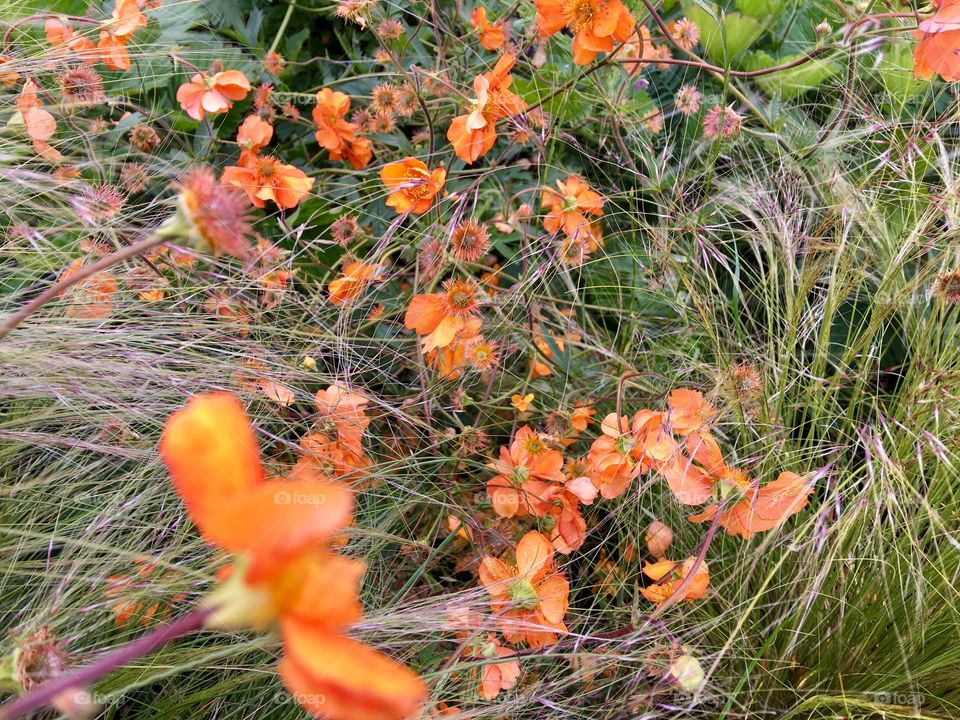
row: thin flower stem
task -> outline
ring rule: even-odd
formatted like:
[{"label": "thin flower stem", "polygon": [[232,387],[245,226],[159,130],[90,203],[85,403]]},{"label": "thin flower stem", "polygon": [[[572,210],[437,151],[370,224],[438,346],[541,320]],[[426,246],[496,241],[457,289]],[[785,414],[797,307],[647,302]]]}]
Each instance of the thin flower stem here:
[{"label": "thin flower stem", "polygon": [[214,609],[210,607],[199,607],[171,623],[120,647],[87,666],[64,674],[42,684],[18,698],[0,707],[0,720],[14,720],[50,705],[57,696],[67,691],[83,689],[126,663],[148,654],[181,637],[201,628]]},{"label": "thin flower stem", "polygon": [[168,239],[165,235],[153,234],[142,241],[132,244],[106,256],[94,263],[83,267],[75,273],[49,287],[32,300],[24,305],[21,309],[10,315],[0,323],[0,340],[2,340],[13,330],[52,299],[58,296],[71,287],[127,259],[144,253]]},{"label": "thin flower stem", "polygon": [[288,25],[296,5],[291,3],[287,5],[287,9],[280,25],[269,49],[268,53],[275,52],[284,33]]}]

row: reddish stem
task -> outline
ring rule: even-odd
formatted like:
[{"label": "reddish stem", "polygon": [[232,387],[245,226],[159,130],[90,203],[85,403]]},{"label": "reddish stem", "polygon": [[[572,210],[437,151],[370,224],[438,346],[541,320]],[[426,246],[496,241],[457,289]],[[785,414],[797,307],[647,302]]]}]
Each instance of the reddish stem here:
[{"label": "reddish stem", "polygon": [[14,720],[47,706],[59,695],[67,691],[83,689],[123,665],[137,658],[146,655],[180,637],[202,628],[214,608],[200,607],[181,617],[172,623],[147,634],[108,653],[88,666],[64,673],[0,707],[0,720]]}]

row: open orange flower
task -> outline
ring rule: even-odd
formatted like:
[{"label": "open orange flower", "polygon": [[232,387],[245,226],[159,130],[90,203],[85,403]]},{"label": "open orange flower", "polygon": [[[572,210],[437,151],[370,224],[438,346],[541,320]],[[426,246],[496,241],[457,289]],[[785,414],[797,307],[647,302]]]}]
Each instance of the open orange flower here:
[{"label": "open orange flower", "polygon": [[264,625],[278,621],[285,642],[280,674],[291,693],[309,712],[339,720],[397,720],[412,715],[427,695],[422,682],[411,670],[342,633],[362,616],[357,592],[365,568],[362,562],[341,557],[326,546],[332,537],[351,522],[353,505],[352,493],[339,486],[302,472],[296,480],[267,480],[250,423],[236,397],[222,392],[197,396],[168,419],[159,449],[190,516],[207,541],[239,557],[226,583],[210,596],[208,603],[213,609],[206,625],[220,628]]},{"label": "open orange flower", "polygon": [[423,351],[427,352],[450,345],[462,330],[469,319],[474,317],[479,304],[478,298],[479,288],[476,282],[471,279],[447,280],[444,284],[444,292],[416,295],[411,301],[404,318],[404,326],[423,336]]},{"label": "open orange flower", "polygon": [[572,47],[574,62],[579,65],[586,65],[593,61],[600,52],[612,52],[615,44],[626,41],[635,30],[636,22],[621,0],[535,0],[537,23],[541,37],[548,37],[567,27],[574,35]]},{"label": "open orange flower", "polygon": [[319,144],[328,151],[331,160],[340,160],[346,158],[354,169],[362,169],[367,166],[372,158],[372,143],[368,138],[358,137],[358,125],[344,119],[350,107],[350,97],[343,93],[325,88],[316,93],[316,105],[311,113],[317,126],[315,136]]},{"label": "open orange flower", "polygon": [[208,114],[214,115],[227,112],[231,108],[233,103],[244,99],[251,90],[250,82],[242,72],[235,70],[226,70],[211,76],[201,73],[194,74],[189,82],[183,84],[177,89],[176,99],[184,110],[191,118],[200,121]]},{"label": "open orange flower", "polygon": [[492,23],[488,20],[486,8],[482,6],[478,6],[471,13],[470,19],[471,25],[477,29],[480,45],[485,49],[489,51],[494,51],[498,50],[504,46],[506,42],[506,34],[503,21],[499,21]]},{"label": "open orange flower", "polygon": [[[665,602],[677,592],[683,582],[690,574],[696,559],[691,556],[681,564],[667,559],[661,559],[654,563],[646,563],[642,572],[657,583],[639,590],[643,596],[658,606]],[[679,599],[689,602],[703,597],[707,592],[709,585],[709,572],[706,562],[701,562],[697,568],[692,580],[684,590]]]},{"label": "open orange flower", "polygon": [[271,141],[274,131],[272,125],[262,119],[257,115],[249,115],[238,129],[237,142],[241,150],[239,162],[242,166],[259,153]]},{"label": "open orange flower", "polygon": [[369,403],[369,399],[359,394],[351,392],[340,385],[335,384],[316,392],[315,401],[320,418],[321,431],[333,431],[341,443],[357,452],[362,452],[361,445],[362,436],[370,423],[364,409]]},{"label": "open orange flower", "polygon": [[387,200],[387,206],[394,208],[398,214],[409,212],[416,214],[423,214],[432,206],[434,198],[443,188],[446,177],[446,169],[438,168],[431,171],[422,161],[412,157],[407,157],[402,161],[386,165],[380,172],[381,179],[391,192]]},{"label": "open orange flower", "polygon": [[919,41],[914,53],[914,76],[929,79],[935,74],[939,74],[945,81],[952,82],[960,80],[960,0],[935,0],[937,9],[934,15],[921,22],[915,34]]},{"label": "open orange flower", "polygon": [[343,274],[330,282],[327,288],[331,303],[338,306],[346,305],[358,297],[369,282],[375,280],[381,269],[380,264],[360,262],[353,262],[345,265]]},{"label": "open orange flower", "polygon": [[483,664],[480,670],[479,695],[484,700],[494,700],[501,691],[513,688],[518,681],[521,671],[519,662],[515,658],[516,652],[503,646],[494,634],[488,634],[486,642],[476,644],[470,648],[468,654],[486,659],[498,658],[501,662]]},{"label": "open orange flower", "polygon": [[557,180],[557,189],[545,187],[542,196],[542,207],[549,209],[544,221],[544,227],[548,232],[555,233],[562,229],[570,236],[576,236],[581,232],[589,229],[590,222],[586,216],[590,215],[598,217],[603,215],[603,198],[593,190],[576,175],[571,175],[564,181]]},{"label": "open orange flower", "polygon": [[761,487],[747,478],[742,472],[732,470],[719,480],[721,497],[740,496],[742,499],[722,508],[716,504],[709,505],[702,513],[689,516],[692,522],[703,522],[712,519],[716,513],[720,512],[719,524],[728,534],[748,539],[755,533],[770,530],[782,523],[789,517],[797,513],[807,505],[813,487],[803,477],[791,472],[781,472],[777,479]]},{"label": "open orange flower", "polygon": [[140,10],[136,0],[117,0],[111,18],[101,25],[100,37],[97,47],[102,62],[111,70],[129,70],[131,66],[130,60],[127,50],[127,44],[136,30],[147,25],[147,19]]},{"label": "open orange flower", "polygon": [[488,481],[486,490],[496,514],[502,517],[525,516],[529,514],[542,516],[546,514],[553,499],[552,483],[562,483],[566,480],[563,471],[564,459],[562,453],[549,447],[543,437],[526,425],[519,429],[510,445],[500,447],[499,458],[487,466],[496,474]]},{"label": "open orange flower", "polygon": [[504,55],[498,61],[493,71],[477,76],[474,81],[475,98],[471,113],[454,118],[448,130],[447,137],[453,145],[455,152],[464,162],[471,163],[487,153],[493,146],[497,136],[495,123],[500,119],[512,116],[523,112],[527,106],[526,102],[509,90],[512,80],[510,73],[516,61],[512,56]]},{"label": "open orange flower", "polygon": [[479,568],[480,579],[490,595],[492,608],[498,615],[498,625],[507,641],[513,643],[524,641],[532,647],[540,647],[557,642],[557,633],[568,631],[563,621],[568,609],[569,584],[566,578],[556,571],[553,559],[554,548],[540,532],[532,531],[524,535],[515,548],[516,565],[509,565],[494,557],[484,557]]},{"label": "open orange flower", "polygon": [[263,208],[269,199],[282,209],[292,208],[301,202],[314,185],[314,178],[309,177],[301,170],[291,165],[282,163],[272,156],[254,156],[248,158],[245,164],[225,168],[220,183],[243,189],[256,207]]},{"label": "open orange flower", "polygon": [[98,53],[92,40],[86,37],[75,37],[73,29],[56,18],[50,18],[45,21],[45,34],[48,41],[54,46],[64,46],[82,58],[85,63],[92,64],[97,61]]}]

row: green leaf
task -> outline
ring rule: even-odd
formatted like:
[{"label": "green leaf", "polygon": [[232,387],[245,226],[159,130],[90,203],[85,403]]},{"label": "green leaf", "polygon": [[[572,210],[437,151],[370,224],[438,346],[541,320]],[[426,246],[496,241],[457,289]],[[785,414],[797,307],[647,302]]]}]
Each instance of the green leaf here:
[{"label": "green leaf", "polygon": [[[837,63],[824,59],[816,59],[790,69],[755,78],[755,82],[769,95],[778,95],[785,99],[790,99],[817,88],[830,78],[836,75],[840,69]],[[786,55],[775,59],[764,52],[754,52],[745,60],[745,66],[752,70],[758,70],[792,62],[804,57],[805,53]]]},{"label": "green leaf", "polygon": [[756,19],[738,12],[725,12],[715,5],[707,5],[691,0],[685,0],[682,4],[686,16],[698,26],[701,36],[700,41],[706,52],[708,58],[714,63],[726,65],[742,56],[756,41],[763,34],[764,26]]}]

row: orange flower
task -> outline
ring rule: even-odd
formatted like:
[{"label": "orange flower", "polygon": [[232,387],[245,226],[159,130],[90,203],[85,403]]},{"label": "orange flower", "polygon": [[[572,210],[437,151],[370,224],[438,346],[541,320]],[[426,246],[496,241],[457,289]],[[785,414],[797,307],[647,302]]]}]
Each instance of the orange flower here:
[{"label": "orange flower", "polygon": [[574,35],[572,47],[574,62],[579,65],[586,65],[593,61],[600,52],[612,52],[614,44],[626,41],[634,31],[636,22],[621,0],[535,0],[537,23],[541,37],[548,37],[567,27]]},{"label": "orange flower", "polygon": [[464,327],[468,320],[473,317],[478,306],[478,285],[471,279],[463,280],[447,280],[444,284],[444,292],[419,295],[413,297],[405,315],[404,326],[423,336],[423,349],[425,353],[437,348],[444,348],[451,344]]},{"label": "orange flower", "polygon": [[250,115],[244,121],[239,128],[237,136],[237,142],[241,150],[239,164],[244,165],[261,151],[263,147],[269,144],[273,136],[273,128],[271,124],[263,120],[257,115]]},{"label": "orange flower", "polygon": [[585,215],[602,216],[604,202],[601,196],[593,190],[576,175],[571,175],[564,181],[557,180],[557,190],[545,187],[542,196],[542,207],[550,209],[544,219],[544,227],[548,232],[555,233],[562,229],[570,236],[577,236],[579,232],[589,229],[589,221]]},{"label": "orange flower", "polygon": [[806,506],[813,488],[803,477],[791,472],[781,472],[777,479],[760,488],[757,483],[750,482],[742,472],[732,470],[719,480],[721,496],[743,496],[731,506],[720,509],[717,504],[711,504],[702,513],[689,516],[690,521],[701,522],[712,519],[716,513],[720,512],[719,524],[730,535],[749,539],[755,533],[772,529]]},{"label": "orange flower", "polygon": [[141,13],[136,0],[117,0],[111,18],[101,26],[100,37],[97,47],[101,59],[110,70],[129,70],[131,66],[129,57],[126,47],[134,32],[147,24],[147,18]]},{"label": "orange flower", "polygon": [[32,141],[33,146],[38,155],[51,162],[59,161],[62,157],[61,153],[47,142],[53,135],[57,127],[56,121],[52,114],[42,108],[38,95],[38,86],[31,78],[24,81],[21,93],[15,102],[28,136]]},{"label": "orange flower", "polygon": [[563,471],[564,459],[562,453],[547,446],[544,438],[525,425],[519,429],[511,444],[500,448],[499,459],[492,462],[487,466],[497,474],[488,481],[486,490],[496,514],[502,517],[525,516],[529,514],[543,517],[548,511],[554,495],[551,483],[562,483],[566,480]]},{"label": "orange flower", "polygon": [[45,23],[45,32],[47,40],[54,46],[65,46],[82,58],[85,63],[92,64],[97,61],[97,53],[93,42],[87,37],[74,37],[73,29],[55,18],[48,18]]},{"label": "orange flower", "polygon": [[[64,297],[71,303],[66,310],[67,317],[89,319],[102,319],[110,316],[114,307],[113,296],[118,289],[119,285],[114,275],[106,271],[95,274],[76,284],[64,291]],[[66,280],[81,270],[85,264],[82,257],[74,260],[60,276],[58,281]]]},{"label": "orange flower", "polygon": [[531,379],[548,376],[552,375],[552,369],[546,361],[554,356],[554,347],[562,353],[565,349],[565,345],[564,341],[551,331],[551,342],[538,328],[533,340],[536,350],[530,357],[530,365]]},{"label": "orange flower", "polygon": [[638,74],[649,65],[654,58],[654,50],[649,29],[644,24],[639,28],[639,33],[635,32],[628,38],[616,55],[619,60],[637,60],[638,62],[627,63],[623,65],[629,75],[634,76]]},{"label": "orange flower", "polygon": [[445,347],[433,349],[425,352],[425,359],[428,365],[433,368],[441,379],[451,381],[460,378],[468,364],[473,364],[470,357],[477,343],[483,343],[483,338],[479,334],[482,327],[482,319],[474,315],[465,319],[463,326],[451,343]]},{"label": "orange flower", "polygon": [[524,535],[515,548],[516,565],[509,565],[494,557],[484,556],[479,568],[480,579],[491,597],[491,606],[498,616],[498,623],[505,638],[512,643],[525,641],[532,647],[542,647],[556,642],[558,632],[567,632],[563,620],[568,608],[569,583],[563,575],[556,572],[553,560],[554,548],[540,532],[532,531]]},{"label": "orange flower", "polygon": [[487,662],[480,668],[479,696],[485,700],[494,700],[501,691],[511,689],[516,685],[521,672],[519,662],[515,658],[516,654],[513,650],[503,647],[497,638],[492,634],[488,634],[486,642],[475,645],[471,650],[472,655],[486,659],[497,658],[503,662],[491,663]]},{"label": "orange flower", "polygon": [[929,79],[936,73],[949,82],[960,80],[960,27],[960,0],[935,0],[937,10],[934,15],[921,22],[915,34],[919,42],[914,52],[914,76]]},{"label": "orange flower", "polygon": [[168,420],[161,439],[160,451],[191,518],[209,542],[241,557],[227,580],[208,600],[214,610],[206,624],[212,627],[260,626],[278,620],[284,640],[284,656],[278,670],[289,691],[306,709],[324,717],[347,720],[395,720],[411,715],[427,695],[422,682],[410,669],[342,634],[362,616],[357,592],[365,568],[362,562],[341,557],[326,547],[331,538],[352,521],[353,497],[346,489],[302,472],[295,480],[266,480],[251,426],[238,400],[227,393],[196,396]]},{"label": "orange flower", "polygon": [[448,130],[447,137],[453,145],[457,156],[467,163],[472,163],[491,149],[496,139],[496,122],[500,119],[518,114],[524,111],[527,105],[521,98],[509,90],[512,80],[510,72],[516,61],[512,56],[504,55],[498,61],[493,71],[475,77],[474,83],[475,99],[472,110],[469,114],[455,117]]},{"label": "orange flower", "polygon": [[697,391],[682,388],[673,390],[667,400],[670,411],[668,416],[672,431],[680,435],[685,436],[697,430],[704,428],[709,420],[716,414],[716,408],[704,399],[703,394]]},{"label": "orange flower", "polygon": [[315,403],[323,425],[319,428],[321,432],[334,431],[339,442],[357,453],[362,453],[361,443],[363,435],[370,422],[363,408],[369,403],[369,399],[359,394],[350,392],[341,386],[335,384],[316,392]]},{"label": "orange flower", "polygon": [[381,269],[379,264],[359,262],[353,262],[345,265],[343,274],[330,282],[327,287],[331,303],[338,306],[343,306],[356,299],[371,280],[375,280]]},{"label": "orange flower", "polygon": [[533,402],[535,397],[534,393],[530,393],[524,396],[517,394],[512,395],[511,400],[512,405],[517,412],[525,412]]},{"label": "orange flower", "polygon": [[296,167],[283,163],[271,156],[249,157],[244,165],[225,167],[221,180],[222,184],[241,188],[246,192],[250,200],[256,207],[264,208],[267,200],[273,201],[279,208],[283,209],[295,207],[309,192],[315,181]]},{"label": "orange flower", "polygon": [[[654,563],[645,564],[643,571],[646,575],[657,583],[639,590],[643,596],[658,606],[665,602],[676,593],[693,568],[696,558],[690,557],[681,564],[665,559],[661,559]],[[697,568],[692,580],[685,589],[679,599],[689,602],[701,598],[706,594],[709,584],[709,574],[706,562],[701,562]]]},{"label": "orange flower", "polygon": [[200,121],[208,114],[214,115],[227,112],[232,106],[233,102],[243,100],[251,90],[251,85],[243,73],[236,70],[227,70],[211,76],[201,73],[194,74],[190,81],[181,85],[178,89],[176,99],[184,110],[191,118]]},{"label": "orange flower", "polygon": [[19,81],[20,75],[16,70],[10,69],[4,69],[4,66],[8,64],[13,64],[14,59],[8,56],[0,55],[0,84],[10,87],[14,86]]},{"label": "orange flower", "polygon": [[488,20],[486,8],[482,6],[478,6],[471,13],[470,19],[471,25],[478,30],[480,46],[489,51],[495,51],[503,47],[506,42],[506,35],[503,21],[499,21],[492,23]]},{"label": "orange flower", "polygon": [[324,88],[317,93],[316,98],[317,104],[311,113],[318,129],[315,136],[319,144],[328,151],[331,161],[346,158],[354,169],[364,169],[372,158],[372,144],[369,139],[357,137],[358,125],[344,120],[351,103],[350,98],[343,93]]},{"label": "orange flower", "polygon": [[387,206],[394,208],[398,214],[409,212],[422,215],[430,208],[436,195],[443,189],[447,173],[442,167],[430,171],[422,161],[412,157],[407,157],[402,161],[386,165],[380,172],[381,179],[391,192],[387,200]]},{"label": "orange flower", "polygon": [[348,447],[337,440],[319,432],[313,432],[303,437],[298,444],[304,454],[297,462],[291,474],[295,477],[304,472],[308,477],[318,473],[327,477],[340,477],[351,480],[361,487],[365,485],[369,476],[370,461],[361,450]]}]

